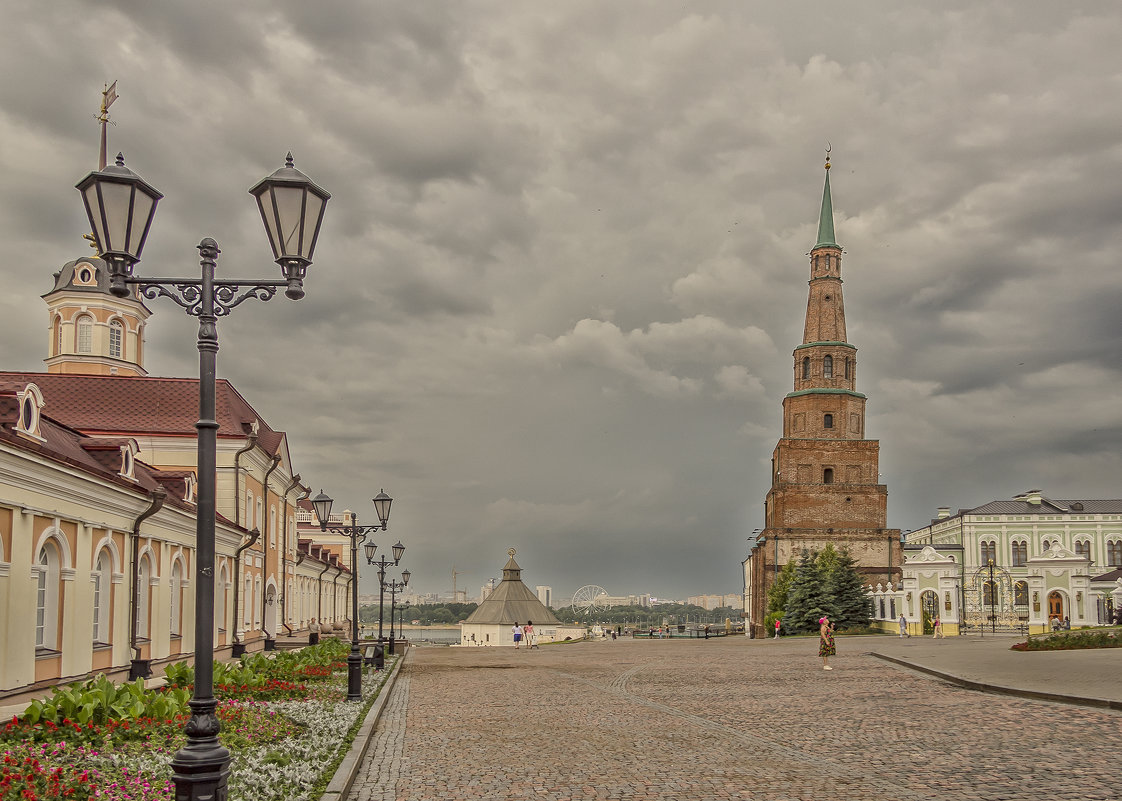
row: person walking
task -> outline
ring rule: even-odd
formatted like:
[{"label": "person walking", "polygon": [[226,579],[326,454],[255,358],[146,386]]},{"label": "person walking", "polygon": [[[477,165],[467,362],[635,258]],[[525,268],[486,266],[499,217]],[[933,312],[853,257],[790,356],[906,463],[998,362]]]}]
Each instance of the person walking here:
[{"label": "person walking", "polygon": [[940,617],[937,615],[934,620],[933,628],[934,628],[933,638],[944,638]]},{"label": "person walking", "polygon": [[523,639],[527,645],[527,649],[531,649],[535,647],[535,635],[532,623],[529,619],[523,628]]},{"label": "person walking", "polygon": [[517,621],[512,628],[515,649],[519,648],[523,633],[523,628]]},{"label": "person walking", "polygon": [[780,635],[781,621],[780,619],[776,619],[775,624],[775,628],[774,639],[778,639]]},{"label": "person walking", "polygon": [[836,655],[836,648],[834,640],[834,628],[826,616],[819,619],[820,631],[820,639],[819,654],[823,659],[823,669],[828,670],[834,669],[828,665],[828,657]]},{"label": "person walking", "polygon": [[907,628],[907,621],[905,616],[902,612],[898,622],[899,632],[899,637],[902,638],[906,636],[910,638],[910,633],[908,633]]}]

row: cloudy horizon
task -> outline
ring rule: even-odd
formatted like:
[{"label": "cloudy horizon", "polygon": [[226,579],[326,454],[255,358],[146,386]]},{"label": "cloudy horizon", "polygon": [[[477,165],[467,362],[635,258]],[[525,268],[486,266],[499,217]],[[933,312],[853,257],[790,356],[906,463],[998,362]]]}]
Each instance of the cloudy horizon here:
[{"label": "cloudy horizon", "polygon": [[[858,348],[857,390],[868,396],[866,435],[879,441],[890,528],[925,526],[938,507],[969,508],[1035,488],[1057,499],[1122,498],[1121,347],[1122,111],[1115,99],[1122,84],[1122,8],[1074,3],[849,4],[829,10],[807,1],[757,7],[737,2],[400,3],[198,2],[187,4],[17,0],[9,9],[10,42],[0,59],[10,79],[0,90],[0,155],[7,178],[0,222],[9,249],[0,302],[4,370],[42,371],[48,338],[42,295],[61,265],[86,253],[84,209],[73,185],[96,165],[99,133],[95,118],[103,84],[118,81],[108,148],[164,193],[138,275],[196,275],[199,239],[218,240],[222,276],[276,277],[249,188],[292,152],[297,166],[333,194],[302,302],[247,303],[220,324],[218,368],[274,427],[287,432],[295,471],[369,523],[379,488],[395,497],[387,541],[401,539],[417,591],[450,593],[454,565],[470,597],[500,570],[513,546],[528,585],[549,584],[560,599],[584,584],[663,597],[740,592],[747,539],[762,525],[771,453],[781,433],[781,400],[792,388],[792,351],[801,339],[827,146],[831,146],[835,234],[846,250],[843,272],[849,341]],[[152,300],[144,363],[151,375],[196,376],[195,323],[173,304]]]}]

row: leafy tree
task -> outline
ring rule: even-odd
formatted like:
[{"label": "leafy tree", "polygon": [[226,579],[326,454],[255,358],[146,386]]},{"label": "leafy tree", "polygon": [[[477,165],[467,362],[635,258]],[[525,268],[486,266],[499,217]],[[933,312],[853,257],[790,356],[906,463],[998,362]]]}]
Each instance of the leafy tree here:
[{"label": "leafy tree", "polygon": [[791,632],[811,632],[818,628],[818,620],[825,615],[832,620],[836,617],[833,600],[827,592],[817,558],[817,553],[803,549],[795,569],[795,573],[787,597],[785,622]]},{"label": "leafy tree", "polygon": [[767,606],[767,615],[765,619],[765,624],[770,633],[776,619],[782,619],[785,615],[788,594],[796,573],[796,563],[790,560],[778,572],[775,583],[768,591]]}]

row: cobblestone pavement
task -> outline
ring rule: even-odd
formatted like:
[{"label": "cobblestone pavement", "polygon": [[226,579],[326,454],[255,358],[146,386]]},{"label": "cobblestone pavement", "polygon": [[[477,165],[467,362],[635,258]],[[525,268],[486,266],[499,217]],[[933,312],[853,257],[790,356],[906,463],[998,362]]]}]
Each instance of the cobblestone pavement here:
[{"label": "cobblestone pavement", "polygon": [[611,641],[521,650],[504,649],[417,648],[403,670],[351,795],[363,801],[473,799],[576,801],[580,799],[759,799],[768,801],[878,799],[1066,799],[1114,801],[1122,796],[1122,778],[1114,756],[1122,739],[1122,714],[974,692],[886,664],[863,653],[859,641],[840,638],[833,671],[823,671],[813,638],[773,642],[722,637],[711,641]]}]

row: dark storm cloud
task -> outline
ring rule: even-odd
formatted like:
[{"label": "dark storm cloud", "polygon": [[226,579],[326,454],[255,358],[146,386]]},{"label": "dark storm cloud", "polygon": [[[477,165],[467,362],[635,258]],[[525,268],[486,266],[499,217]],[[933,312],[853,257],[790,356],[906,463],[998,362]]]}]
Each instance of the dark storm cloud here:
[{"label": "dark storm cloud", "polygon": [[[1041,2],[896,6],[859,2],[825,13],[819,3],[495,3],[84,3],[11,3],[4,20],[13,35],[0,60],[8,79],[0,89],[0,157],[7,181],[0,226],[8,246],[0,304],[6,369],[39,369],[47,330],[39,296],[60,264],[86,252],[76,181],[96,164],[98,91],[118,79],[109,148],[165,193],[140,272],[193,273],[201,236],[219,239],[223,275],[275,275],[247,188],[294,153],[297,165],[334,194],[303,301],[245,305],[223,323],[219,367],[288,439],[297,471],[356,510],[383,486],[395,497],[394,522],[421,590],[450,591],[453,562],[473,594],[516,547],[530,583],[552,584],[559,598],[584,583],[664,595],[739,590],[746,535],[759,525],[806,303],[807,255],[816,234],[825,143],[832,142],[835,227],[845,253],[847,333],[859,350],[858,387],[869,396],[868,434],[880,439],[891,526],[914,529],[943,505],[965,508],[1036,486],[1056,497],[1115,497],[1122,482],[1118,422],[1122,224],[1122,110],[1112,99],[1122,70],[1122,12]],[[155,374],[192,374],[196,369],[192,320],[159,302],[147,330],[148,368]]]}]

